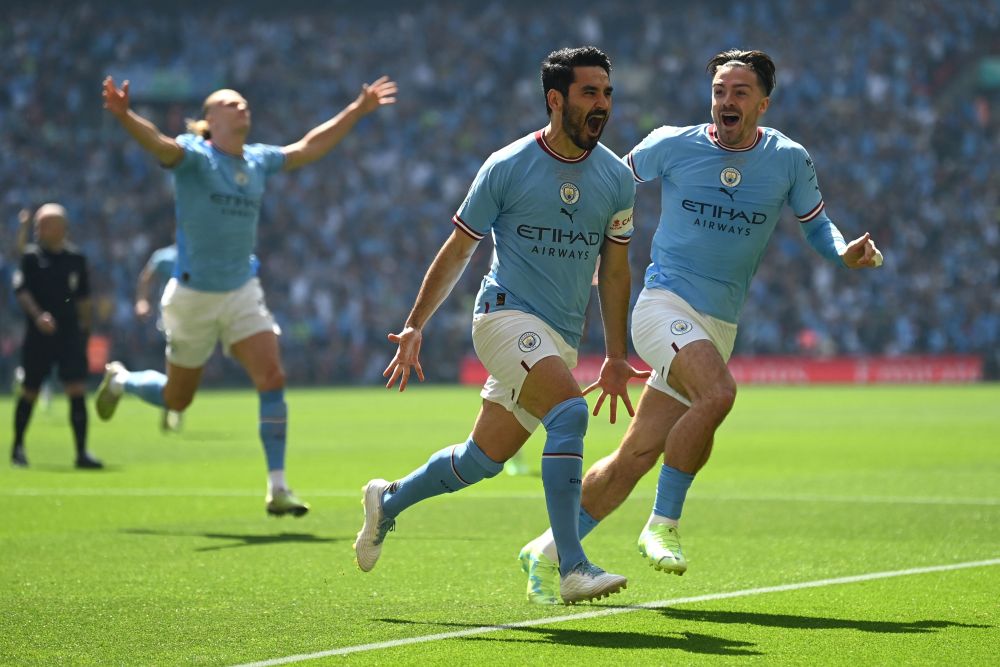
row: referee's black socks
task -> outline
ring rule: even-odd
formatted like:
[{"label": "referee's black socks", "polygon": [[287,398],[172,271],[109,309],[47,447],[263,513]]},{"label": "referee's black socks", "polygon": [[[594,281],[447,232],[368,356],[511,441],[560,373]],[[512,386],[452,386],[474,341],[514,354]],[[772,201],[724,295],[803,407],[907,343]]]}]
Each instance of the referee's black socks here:
[{"label": "referee's black socks", "polygon": [[86,446],[88,417],[85,402],[85,397],[81,396],[70,397],[70,419],[73,430],[77,455],[81,456],[86,453]]},{"label": "referee's black socks", "polygon": [[34,406],[34,401],[29,401],[22,396],[17,400],[14,423],[15,427],[15,432],[14,447],[23,447],[24,439],[24,435],[31,417]]}]

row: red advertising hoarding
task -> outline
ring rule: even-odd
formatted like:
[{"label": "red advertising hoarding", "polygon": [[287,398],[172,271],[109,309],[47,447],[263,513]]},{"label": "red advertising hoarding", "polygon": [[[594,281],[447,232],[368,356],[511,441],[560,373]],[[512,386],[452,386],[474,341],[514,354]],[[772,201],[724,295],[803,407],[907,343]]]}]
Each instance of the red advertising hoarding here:
[{"label": "red advertising hoarding", "polygon": [[[816,358],[785,356],[736,357],[729,361],[729,368],[738,384],[865,384],[964,383],[981,381],[983,377],[983,363],[980,357],[967,355],[943,356],[851,357]],[[460,382],[477,385],[484,383],[488,373],[474,355],[464,357],[460,370]],[[582,383],[588,384],[598,377],[603,358],[596,355],[586,355],[581,357],[573,375]],[[648,369],[647,365],[638,358],[632,358],[635,368]]]}]

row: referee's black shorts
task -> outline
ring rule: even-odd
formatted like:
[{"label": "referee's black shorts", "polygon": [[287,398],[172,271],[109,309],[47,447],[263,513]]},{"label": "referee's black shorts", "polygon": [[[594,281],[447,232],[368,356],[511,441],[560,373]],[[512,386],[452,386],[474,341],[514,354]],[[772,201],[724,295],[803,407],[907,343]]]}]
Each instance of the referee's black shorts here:
[{"label": "referee's black shorts", "polygon": [[64,334],[58,332],[53,335],[45,335],[30,329],[25,337],[22,349],[21,364],[24,371],[23,387],[34,392],[39,389],[44,379],[48,377],[54,364],[58,367],[58,375],[62,383],[86,381],[88,368],[84,337],[75,332]]}]

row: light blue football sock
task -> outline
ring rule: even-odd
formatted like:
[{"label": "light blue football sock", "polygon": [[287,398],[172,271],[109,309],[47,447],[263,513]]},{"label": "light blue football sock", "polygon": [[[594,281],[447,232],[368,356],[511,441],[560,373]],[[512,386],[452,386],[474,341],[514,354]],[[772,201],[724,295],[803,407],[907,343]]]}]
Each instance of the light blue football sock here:
[{"label": "light blue football sock", "polygon": [[593,517],[581,506],[578,518],[578,530],[579,538],[581,541],[601,522]]},{"label": "light blue football sock", "polygon": [[284,389],[259,392],[259,435],[263,445],[269,471],[285,469],[287,422],[287,406],[284,400]]},{"label": "light blue football sock", "polygon": [[154,370],[130,371],[123,384],[125,393],[131,394],[150,404],[161,407],[165,406],[163,391],[167,381],[166,375]]},{"label": "light blue football sock", "polygon": [[583,439],[588,426],[589,411],[586,401],[580,396],[562,402],[551,409],[542,420],[547,432],[542,458],[542,478],[550,524],[559,557],[560,573],[565,576],[573,567],[586,560],[580,540],[578,524],[581,517],[580,506],[583,471]]},{"label": "light blue football sock", "polygon": [[484,479],[493,477],[503,470],[503,464],[491,460],[470,437],[467,442],[447,447],[431,455],[427,463],[392,485],[383,497],[383,511],[386,517],[394,517],[410,506],[433,496],[458,491]]},{"label": "light blue football sock", "polygon": [[694,474],[683,472],[663,463],[660,471],[653,511],[654,515],[676,520],[680,518],[687,492],[695,476]]}]

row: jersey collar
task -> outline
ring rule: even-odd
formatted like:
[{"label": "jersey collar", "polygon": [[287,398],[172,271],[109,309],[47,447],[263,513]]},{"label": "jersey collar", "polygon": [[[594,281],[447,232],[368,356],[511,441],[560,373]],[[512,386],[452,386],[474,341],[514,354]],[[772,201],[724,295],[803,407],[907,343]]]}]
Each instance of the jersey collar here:
[{"label": "jersey collar", "polygon": [[726,151],[731,152],[743,152],[751,150],[759,144],[763,136],[763,129],[758,126],[756,137],[754,141],[751,145],[744,148],[734,148],[728,147],[719,142],[715,124],[710,124],[708,128],[708,135],[713,144]]},{"label": "jersey collar", "polygon": [[583,161],[591,154],[592,150],[586,150],[583,154],[576,158],[568,158],[561,155],[554,151],[545,141],[543,134],[543,130],[539,130],[535,132],[534,136],[538,144],[542,149],[545,152],[559,161],[565,163],[578,163]]}]

